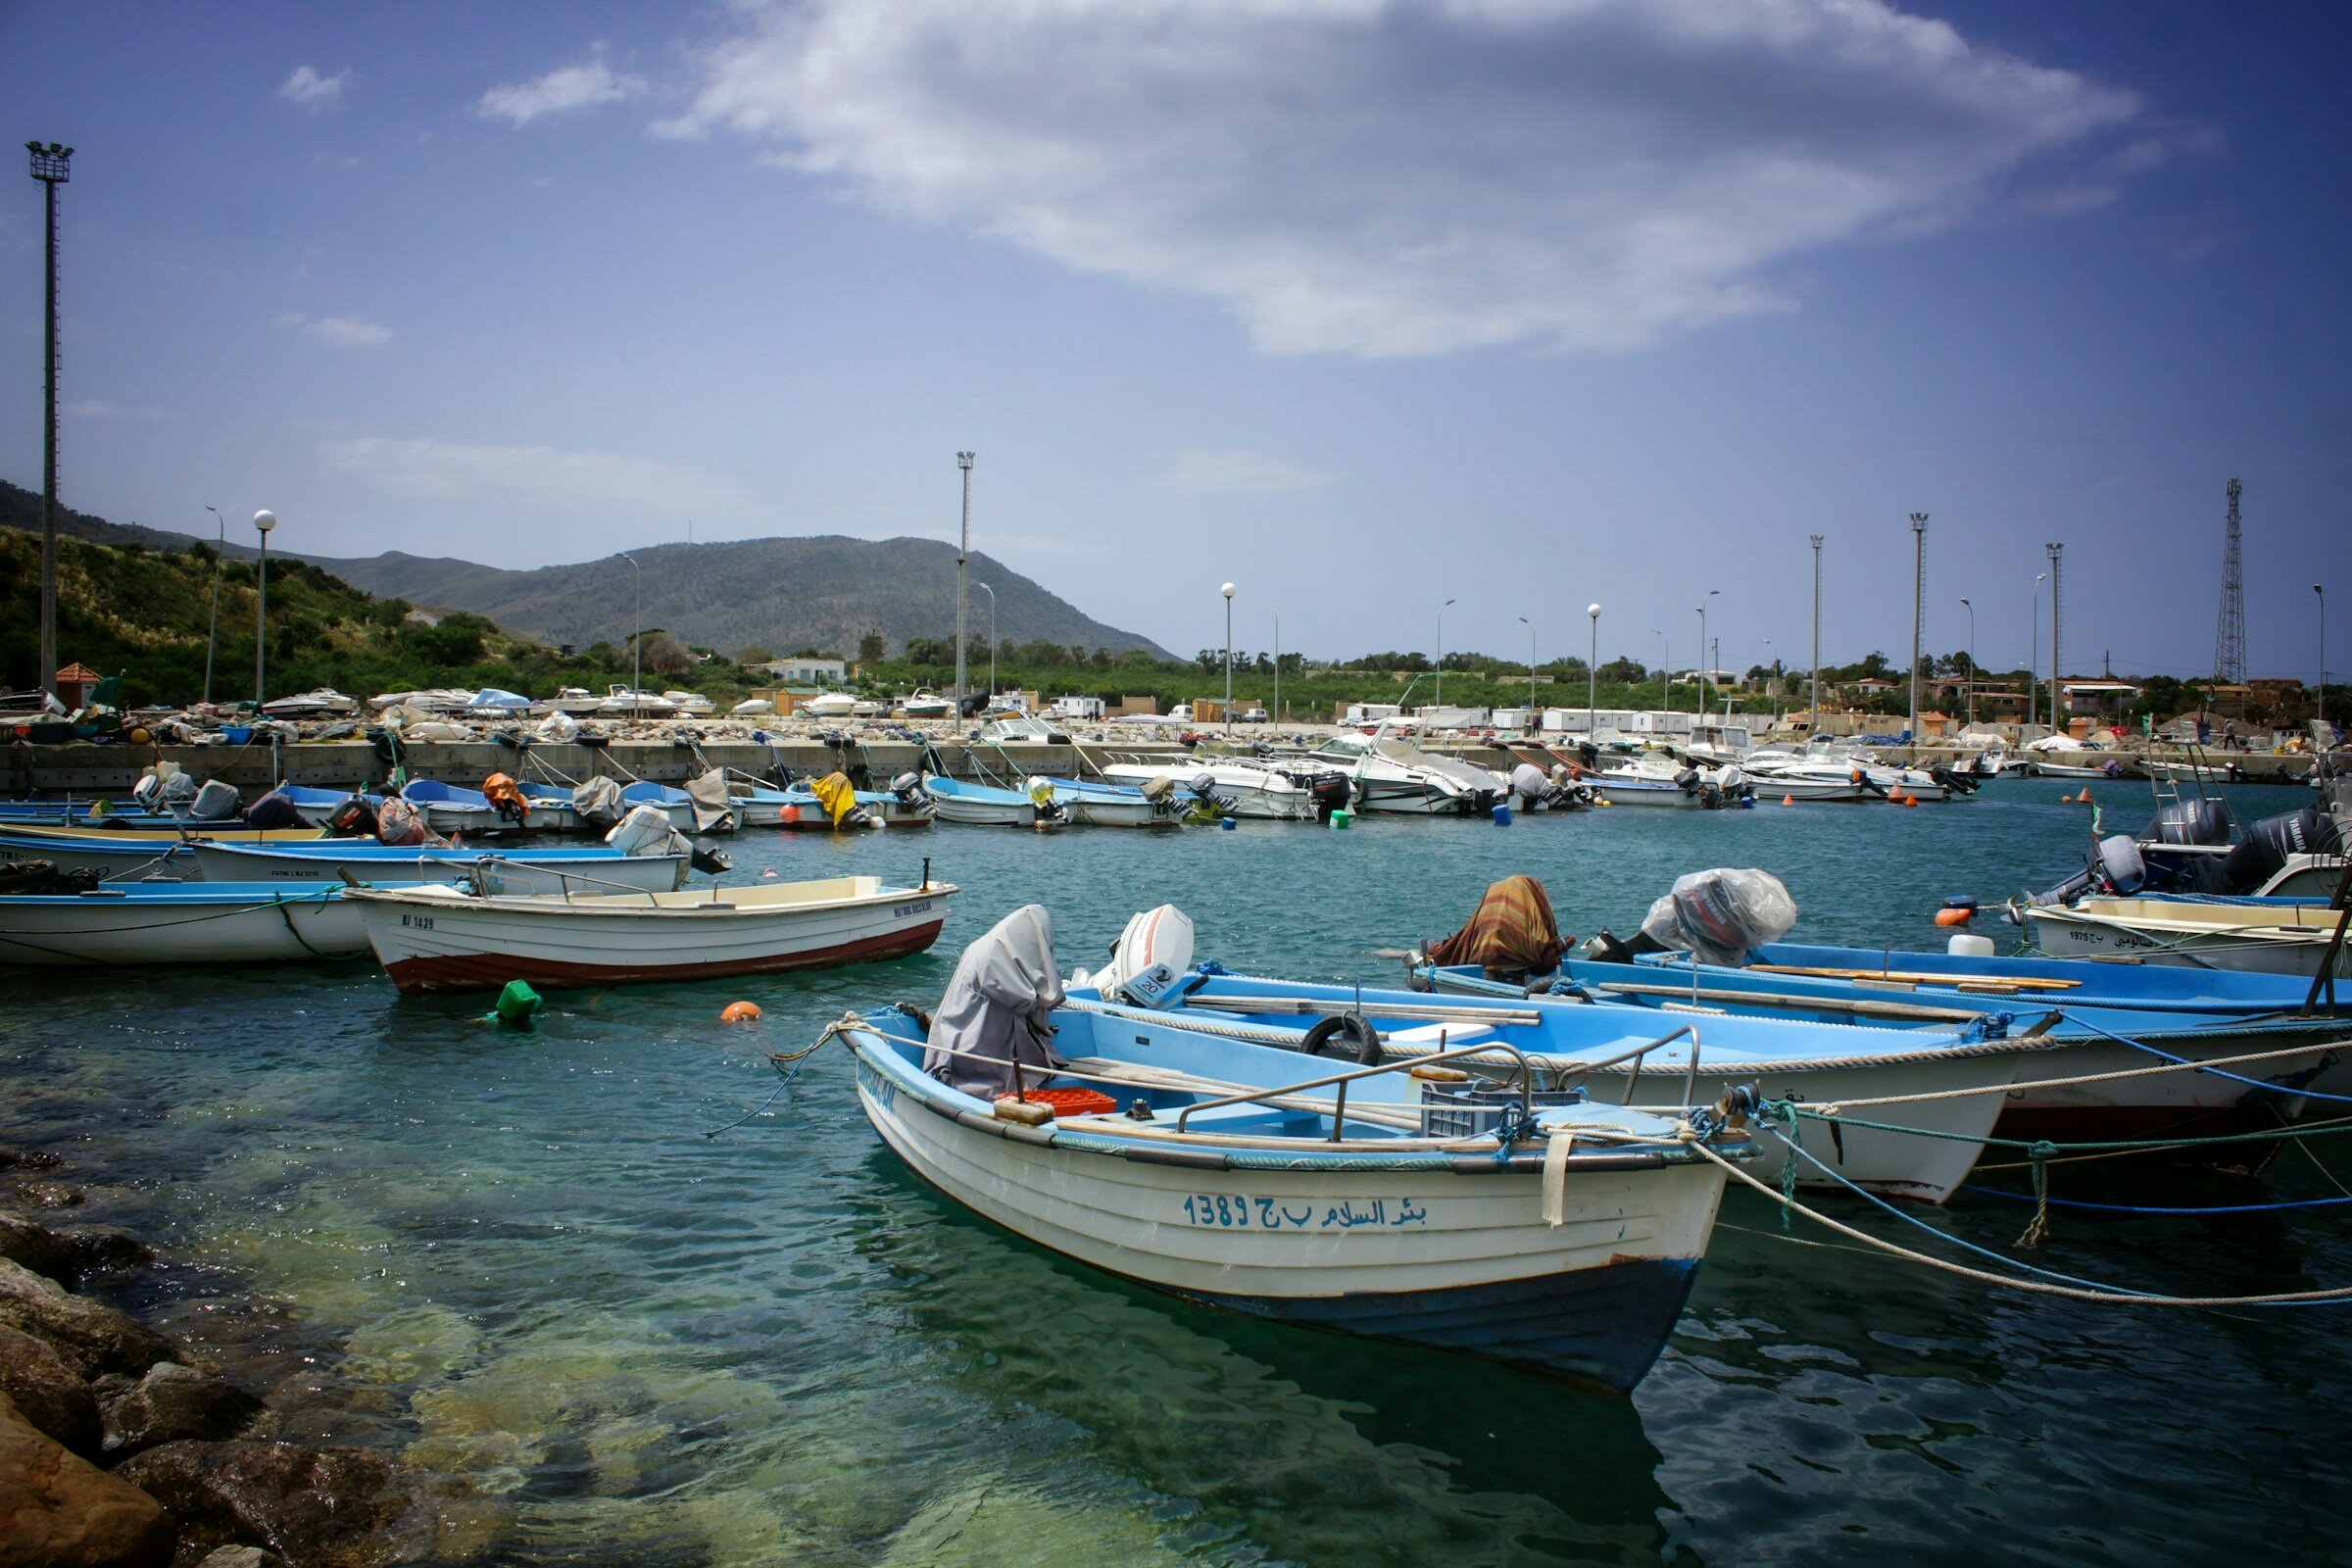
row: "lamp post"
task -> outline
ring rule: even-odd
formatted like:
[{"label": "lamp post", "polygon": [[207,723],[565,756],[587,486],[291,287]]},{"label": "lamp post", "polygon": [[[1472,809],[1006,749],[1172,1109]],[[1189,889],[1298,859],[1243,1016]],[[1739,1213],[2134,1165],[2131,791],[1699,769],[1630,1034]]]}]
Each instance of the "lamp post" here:
[{"label": "lamp post", "polygon": [[1536,729],[1536,649],[1537,639],[1533,622],[1527,616],[1518,616],[1521,623],[1530,625],[1530,700],[1528,711],[1529,729]]},{"label": "lamp post", "polygon": [[1230,735],[1233,719],[1232,711],[1233,696],[1232,692],[1233,674],[1232,641],[1232,602],[1236,592],[1236,584],[1229,581],[1222,585],[1220,591],[1225,603],[1226,627],[1224,661],[1225,672],[1224,723],[1226,731]]},{"label": "lamp post", "polygon": [[2045,573],[2035,576],[2030,618],[2030,648],[2028,691],[2029,699],[2029,710],[2026,722],[2029,728],[2036,722],[2038,710],[2038,691],[2035,672],[2038,661],[2038,601],[2040,584],[2047,578]]},{"label": "lamp post", "polygon": [[56,640],[56,516],[57,513],[59,335],[58,330],[58,185],[69,182],[72,148],[29,140],[30,175],[45,186],[46,227],[45,299],[44,486],[39,632],[40,685],[54,695],[58,662]]},{"label": "lamp post", "polygon": [[269,534],[276,525],[277,520],[271,511],[262,510],[255,513],[253,520],[261,539],[258,574],[256,697],[255,704],[257,717],[265,697],[267,630],[267,572]]},{"label": "lamp post", "polygon": [[1273,612],[1274,641],[1274,687],[1272,720],[1279,724],[1282,720],[1282,710],[1280,702],[1280,677],[1282,657],[1279,611]]},{"label": "lamp post", "polygon": [[1813,558],[1813,608],[1811,649],[1809,673],[1810,687],[1808,735],[1818,735],[1820,722],[1819,639],[1821,597],[1821,551],[1825,535],[1810,535]]},{"label": "lamp post", "polygon": [[[1701,624],[1700,654],[1702,662],[1711,665],[1714,661],[1710,659],[1707,631],[1707,600],[1718,595],[1720,590],[1708,590],[1697,610]],[[1712,668],[1699,672],[1698,700],[1694,705],[1694,711],[1703,712],[1711,701],[1711,678]]]},{"label": "lamp post", "polygon": [[633,557],[624,553],[618,558],[630,563],[633,572],[633,612],[631,638],[633,659],[631,692],[631,710],[634,714],[642,706],[642,614],[641,568]]},{"label": "lamp post", "polygon": [[989,695],[993,703],[996,694],[998,636],[997,632],[996,596],[992,586],[984,582],[978,582],[971,585],[990,595],[990,664]]},{"label": "lamp post", "polygon": [[1968,612],[1969,635],[1969,665],[1966,673],[1967,683],[1967,724],[1973,728],[1974,722],[1974,688],[1977,665],[1976,657],[1976,642],[1973,613],[1973,605],[1970,599],[1964,597],[1959,601]]},{"label": "lamp post", "polygon": [[[2316,695],[2316,714],[2322,721],[2326,720],[2326,689],[2328,676],[2326,655],[2326,620],[2324,584],[2313,583],[2313,590],[2318,599],[2319,618],[2319,685]],[[2315,744],[2321,739],[2315,735]]]},{"label": "lamp post", "polygon": [[1435,664],[1435,682],[1433,706],[1443,708],[1443,620],[1444,609],[1455,603],[1454,599],[1448,599],[1439,607],[1436,618],[1437,655]]},{"label": "lamp post", "polygon": [[970,451],[958,451],[956,458],[962,478],[962,521],[957,564],[955,685],[956,699],[955,721],[959,724],[963,717],[966,674],[966,617],[971,472],[976,454]]},{"label": "lamp post", "polygon": [[1929,518],[1926,513],[1909,514],[1909,519],[1915,540],[1915,567],[1914,621],[1908,685],[1909,703],[1909,740],[1914,749],[1920,745],[1919,714],[1919,669],[1924,612],[1924,534]]},{"label": "lamp post", "polygon": [[216,580],[213,588],[208,636],[207,663],[203,702],[209,706],[212,700],[214,662],[217,643],[219,602],[224,565],[225,544],[225,519],[217,507],[206,506],[206,510],[215,515],[219,528],[216,558]]},{"label": "lamp post", "polygon": [[1588,705],[1588,740],[1596,743],[1596,691],[1597,622],[1602,607],[1596,602],[1588,605],[1588,613],[1591,624],[1591,641],[1588,665],[1589,682]]},{"label": "lamp post", "polygon": [[1662,645],[1662,699],[1665,710],[1673,712],[1671,658],[1671,641],[1662,630],[1653,628],[1652,634],[1660,637]]}]

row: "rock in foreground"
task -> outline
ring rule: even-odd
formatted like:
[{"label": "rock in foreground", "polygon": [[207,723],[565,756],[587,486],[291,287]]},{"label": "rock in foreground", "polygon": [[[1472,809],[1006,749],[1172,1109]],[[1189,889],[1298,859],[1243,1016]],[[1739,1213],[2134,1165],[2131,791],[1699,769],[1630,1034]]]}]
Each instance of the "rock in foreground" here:
[{"label": "rock in foreground", "polygon": [[0,1396],[0,1560],[15,1568],[167,1568],[172,1559],[177,1532],[162,1505],[136,1486],[98,1469],[32,1427],[5,1396]]}]

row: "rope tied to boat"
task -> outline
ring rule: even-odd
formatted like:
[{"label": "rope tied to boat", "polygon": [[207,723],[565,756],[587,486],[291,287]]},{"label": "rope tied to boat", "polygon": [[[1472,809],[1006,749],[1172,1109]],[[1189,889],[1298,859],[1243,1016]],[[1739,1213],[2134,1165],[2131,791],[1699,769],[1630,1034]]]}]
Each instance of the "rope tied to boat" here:
[{"label": "rope tied to boat", "polygon": [[2037,1249],[2049,1230],[2048,1161],[2058,1153],[2058,1146],[2046,1139],[2033,1143],[2030,1152],[2034,1197],[2035,1210],[2016,1245],[2028,1249]]},{"label": "rope tied to boat", "polygon": [[768,1061],[781,1075],[780,1081],[764,1102],[753,1110],[734,1121],[717,1128],[705,1130],[704,1137],[713,1139],[764,1114],[777,1100],[790,1090],[802,1066],[833,1038],[846,1036],[852,1028],[861,1026],[862,1021],[858,1013],[848,1012],[840,1019],[827,1024],[811,1044],[795,1052],[770,1052]]}]

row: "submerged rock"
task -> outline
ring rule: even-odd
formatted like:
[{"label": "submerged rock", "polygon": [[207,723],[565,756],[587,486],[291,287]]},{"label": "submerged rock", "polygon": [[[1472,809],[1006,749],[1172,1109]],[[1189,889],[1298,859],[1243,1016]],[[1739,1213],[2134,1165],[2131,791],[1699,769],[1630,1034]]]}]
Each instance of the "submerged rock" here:
[{"label": "submerged rock", "polygon": [[0,1257],[67,1286],[91,1275],[130,1272],[147,1267],[156,1260],[154,1249],[128,1231],[112,1225],[93,1225],[55,1230],[19,1215],[0,1213]]},{"label": "submerged rock", "polygon": [[260,1545],[305,1568],[370,1568],[376,1564],[412,1559],[429,1549],[435,1524],[419,1472],[369,1449],[347,1447],[317,1449],[286,1443],[236,1440],[215,1443],[182,1441],[166,1444],[126,1460],[115,1473],[155,1496],[180,1521],[183,1542],[191,1546]]},{"label": "submerged rock", "polygon": [[132,1484],[99,1469],[35,1429],[7,1397],[0,1395],[0,1559],[15,1568],[167,1568],[172,1559],[177,1533],[171,1517],[157,1500]]},{"label": "submerged rock", "polygon": [[61,1156],[47,1151],[24,1151],[0,1149],[0,1169],[53,1170],[62,1168],[64,1162]]},{"label": "submerged rock", "polygon": [[75,1267],[73,1248],[63,1237],[36,1222],[12,1214],[0,1213],[0,1257],[62,1284],[68,1283]]},{"label": "submerged rock", "polygon": [[12,1401],[23,1418],[42,1434],[85,1458],[99,1454],[102,1431],[98,1399],[74,1366],[46,1343],[12,1327],[0,1325],[0,1394]]},{"label": "submerged rock", "polygon": [[111,1372],[139,1376],[159,1362],[175,1358],[174,1348],[169,1342],[123,1312],[73,1295],[54,1282],[14,1262],[0,1258],[0,1321],[51,1346],[85,1378]]},{"label": "submerged rock", "polygon": [[221,1440],[241,1435],[266,1409],[264,1402],[216,1373],[173,1362],[163,1362],[151,1368],[135,1386],[103,1403],[103,1449],[116,1460],[177,1440]]},{"label": "submerged rock", "polygon": [[85,1200],[86,1195],[83,1189],[66,1183],[50,1181],[34,1181],[21,1184],[18,1189],[19,1196],[25,1201],[39,1207],[65,1207],[77,1206]]}]

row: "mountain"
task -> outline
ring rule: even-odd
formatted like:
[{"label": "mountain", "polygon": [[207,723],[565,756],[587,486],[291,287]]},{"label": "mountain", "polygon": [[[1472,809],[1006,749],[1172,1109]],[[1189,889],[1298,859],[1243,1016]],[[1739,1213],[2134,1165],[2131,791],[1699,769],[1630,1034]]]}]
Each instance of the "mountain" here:
[{"label": "mountain", "polygon": [[[853,657],[860,635],[879,630],[896,655],[910,637],[953,638],[956,550],[947,542],[909,538],[876,541],[832,535],[652,546],[631,551],[637,566],[620,558],[520,570],[394,552],[360,560],[300,556],[366,592],[437,610],[466,610],[556,643],[620,642],[635,625],[663,628],[688,642],[729,653],[756,644],[782,655],[807,646]],[[990,607],[981,582],[995,589],[998,635],[1007,647],[1036,640],[1171,658],[1149,639],[1100,623],[1035,582],[983,555],[973,554],[967,630],[985,638]],[[60,532],[96,542],[178,550],[193,536],[97,518],[60,507]],[[40,495],[0,481],[0,526],[40,529]],[[227,555],[238,560],[255,552],[232,542]]]}]

